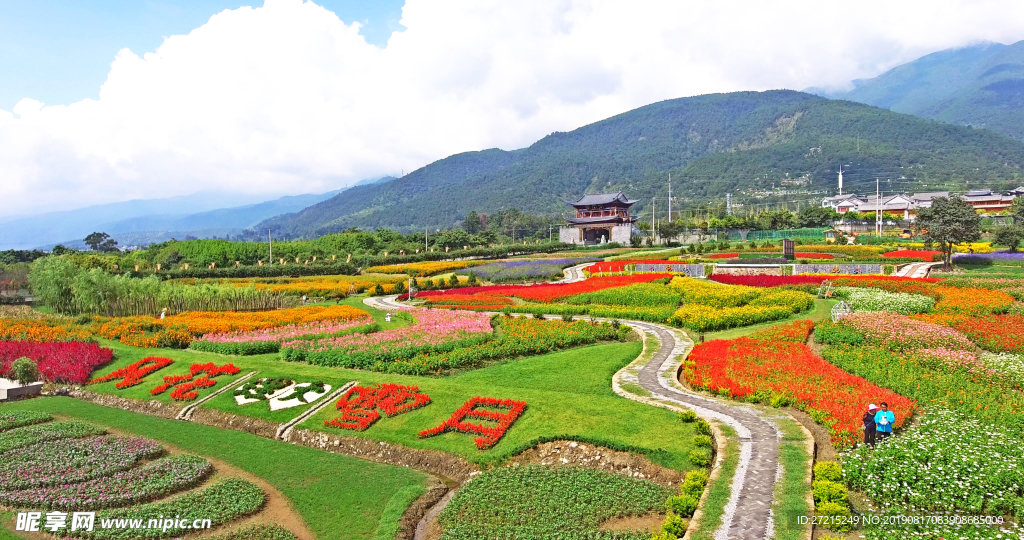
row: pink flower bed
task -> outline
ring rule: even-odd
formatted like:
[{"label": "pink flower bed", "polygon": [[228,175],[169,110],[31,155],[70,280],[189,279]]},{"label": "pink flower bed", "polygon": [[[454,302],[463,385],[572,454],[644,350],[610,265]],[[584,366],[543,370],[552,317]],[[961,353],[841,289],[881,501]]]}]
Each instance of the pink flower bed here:
[{"label": "pink flower bed", "polygon": [[957,350],[942,348],[922,349],[916,353],[918,358],[928,363],[939,364],[951,370],[955,371],[959,369],[963,369],[972,374],[994,377],[999,375],[998,372],[989,368],[979,359],[977,354],[973,351]]},{"label": "pink flower bed", "polygon": [[963,351],[973,350],[975,346],[965,335],[948,327],[916,320],[900,314],[884,311],[873,313],[861,313],[849,315],[840,319],[840,324],[850,327],[862,334],[867,340],[887,349],[899,351],[926,349],[945,349]]},{"label": "pink flower bed", "polygon": [[229,332],[205,335],[198,340],[214,343],[234,343],[257,342],[280,342],[290,340],[302,336],[314,334],[326,334],[339,332],[351,328],[368,324],[374,321],[368,314],[366,317],[348,321],[322,321],[311,323],[290,325],[282,327],[248,331]]},{"label": "pink flower bed", "polygon": [[492,332],[489,315],[475,312],[425,309],[414,312],[415,323],[408,327],[368,334],[352,334],[338,337],[315,340],[299,340],[282,342],[282,348],[304,349],[311,352],[331,350],[348,354],[372,350],[387,350],[394,346],[404,347],[428,345],[435,345],[468,337]]}]

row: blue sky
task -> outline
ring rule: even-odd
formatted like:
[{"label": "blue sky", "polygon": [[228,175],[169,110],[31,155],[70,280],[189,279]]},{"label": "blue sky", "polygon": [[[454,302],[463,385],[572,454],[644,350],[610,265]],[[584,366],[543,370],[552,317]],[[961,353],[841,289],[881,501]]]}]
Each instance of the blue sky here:
[{"label": "blue sky", "polygon": [[[187,33],[205,23],[214,13],[247,5],[258,7],[263,1],[215,0],[0,0],[0,110],[10,110],[20,99],[28,97],[50,105],[69,104],[85,98],[96,98],[110,70],[110,65],[119,49],[128,48],[140,56],[157,48],[167,36]],[[334,12],[346,23],[357,21],[364,25],[360,32],[369,43],[383,47],[393,31],[403,29],[399,23],[404,0],[318,0],[316,3]]]}]

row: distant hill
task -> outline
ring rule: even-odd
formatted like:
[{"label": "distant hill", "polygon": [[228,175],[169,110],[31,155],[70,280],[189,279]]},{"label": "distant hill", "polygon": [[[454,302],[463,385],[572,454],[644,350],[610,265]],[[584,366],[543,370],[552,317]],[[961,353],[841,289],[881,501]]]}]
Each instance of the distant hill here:
[{"label": "distant hill", "polygon": [[990,129],[1018,139],[1024,139],[1024,40],[1010,45],[989,43],[937,52],[897,67],[875,78],[854,81],[855,88],[847,92],[833,93],[811,90],[828,97],[851,100],[935,120]]},{"label": "distant hill", "polygon": [[[268,201],[256,197],[207,192],[165,199],[139,200],[93,206],[70,211],[45,213],[37,216],[13,218],[0,223],[0,249],[13,249],[50,248],[59,243],[69,247],[83,248],[85,244],[80,240],[93,231],[107,232],[123,246],[146,244],[191,236],[202,238],[236,235],[260,222],[276,215],[297,211],[338,194],[348,187],[324,193],[287,196]],[[388,177],[363,180],[354,185],[371,185],[393,179]]]},{"label": "distant hill", "polygon": [[[538,213],[566,213],[565,203],[587,193],[621,190],[641,202],[633,209],[650,214],[651,196],[664,197],[669,172],[673,177],[677,208],[704,201],[722,202],[727,191],[752,201],[793,197],[791,191],[802,191],[808,199],[830,191],[839,165],[847,165],[847,190],[874,191],[876,175],[887,181],[886,189],[950,188],[962,189],[968,184],[1001,187],[1020,182],[1024,156],[1024,143],[991,132],[935,122],[848,101],[831,100],[805,93],[783,90],[708,95],[670,100],[648,105],[566,133],[552,133],[527,148],[511,151],[493,149],[459,154],[437,161],[386,184],[356,187],[296,213],[279,216],[260,223],[259,229],[273,229],[278,237],[313,237],[355,226],[371,228],[382,226],[408,230],[425,227],[451,227],[471,210],[490,212],[512,208]],[[777,188],[792,184],[789,194]]]}]

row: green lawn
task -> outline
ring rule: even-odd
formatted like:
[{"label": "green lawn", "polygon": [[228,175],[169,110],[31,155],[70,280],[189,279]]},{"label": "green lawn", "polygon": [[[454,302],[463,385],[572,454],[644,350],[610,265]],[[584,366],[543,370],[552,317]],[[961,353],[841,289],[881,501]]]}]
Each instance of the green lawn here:
[{"label": "green lawn", "polygon": [[806,447],[806,436],[794,419],[778,417],[774,419],[783,436],[780,442],[779,459],[783,469],[782,479],[776,486],[776,498],[774,506],[776,529],[776,540],[801,540],[808,526],[801,526],[796,521],[796,516],[809,516],[814,512],[806,500],[812,488],[807,477],[807,470],[812,458]]},{"label": "green lawn", "polygon": [[[148,376],[142,384],[125,390],[115,389],[112,382],[91,386],[92,390],[140,399],[151,399],[148,392],[170,369],[198,361],[232,362],[245,373],[256,370],[263,376],[289,377],[302,382],[322,380],[331,384],[355,380],[364,385],[387,382],[417,386],[433,400],[428,406],[391,418],[383,418],[362,433],[323,426],[338,414],[333,407],[328,407],[305,422],[301,427],[338,434],[355,435],[414,447],[447,451],[481,464],[498,463],[538,440],[573,437],[616,446],[644,449],[654,462],[680,470],[691,470],[687,455],[691,449],[692,427],[676,422],[673,413],[630,401],[613,394],[610,385],[611,377],[616,371],[637,357],[642,347],[639,342],[597,345],[501,363],[443,378],[394,375],[285,362],[273,354],[250,356],[229,356],[169,349],[138,349],[115,343],[105,343],[115,349],[118,359],[99,373],[106,373],[144,356],[165,356],[176,360],[175,364]],[[475,396],[527,401],[528,409],[495,447],[486,451],[478,450],[469,434],[449,433],[426,439],[417,436],[420,431],[440,424],[465,402]],[[282,422],[298,416],[305,406],[272,413],[265,403],[236,406],[229,391],[202,406]],[[201,391],[200,397],[221,387],[219,382],[213,389]]]},{"label": "green lawn", "polygon": [[964,274],[949,275],[936,273],[934,277],[957,277],[965,275],[967,276],[999,278],[1024,278],[1024,266],[1018,266],[996,265],[989,266],[985,265],[953,265],[964,271]]},{"label": "green lawn", "polygon": [[40,410],[79,418],[184,448],[196,453],[225,461],[267,481],[287,497],[319,538],[376,539],[379,531],[394,531],[402,514],[409,503],[424,492],[425,474],[407,468],[384,465],[272,440],[241,432],[185,422],[163,419],[101,406],[64,397],[46,397],[0,406],[0,411],[7,409]]}]

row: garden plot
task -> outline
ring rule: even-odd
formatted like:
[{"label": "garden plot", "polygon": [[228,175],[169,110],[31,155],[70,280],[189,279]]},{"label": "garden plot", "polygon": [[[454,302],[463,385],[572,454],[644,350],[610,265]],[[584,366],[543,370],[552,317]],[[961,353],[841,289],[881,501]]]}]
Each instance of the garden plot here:
[{"label": "garden plot", "polygon": [[332,389],[332,385],[321,382],[297,382],[287,379],[261,378],[249,382],[235,389],[233,396],[236,403],[240,406],[267,401],[271,412],[310,404],[324,396]]},{"label": "garden plot", "polygon": [[[130,531],[108,527],[109,520],[127,517],[146,520],[172,514],[188,521],[209,519],[215,527],[260,510],[265,498],[263,491],[252,483],[236,478],[228,478],[207,486],[202,486],[214,471],[208,459],[193,455],[181,454],[158,457],[166,452],[156,443],[147,439],[103,436],[104,428],[80,421],[60,422],[46,421],[27,426],[7,428],[0,432],[0,476],[3,480],[0,503],[21,510],[61,511],[61,519],[51,520],[48,516],[45,526],[49,531],[72,537],[105,539],[123,537],[127,534],[147,538],[162,538],[181,534],[178,529],[147,529]],[[93,530],[71,530],[74,523],[68,521],[68,512],[96,511]],[[38,414],[12,410],[4,414],[38,421]],[[166,498],[181,491],[185,494],[174,498]]]}]

